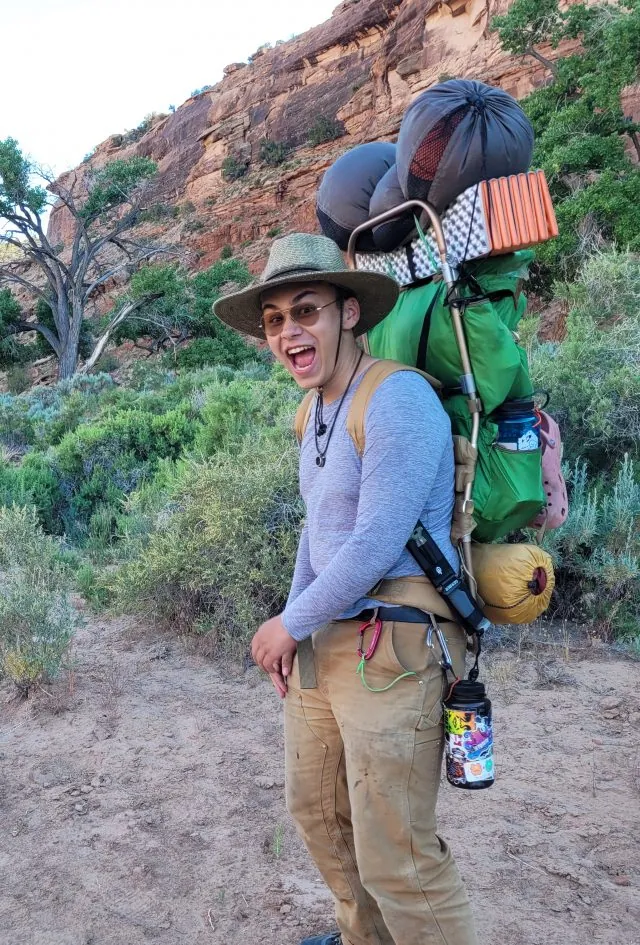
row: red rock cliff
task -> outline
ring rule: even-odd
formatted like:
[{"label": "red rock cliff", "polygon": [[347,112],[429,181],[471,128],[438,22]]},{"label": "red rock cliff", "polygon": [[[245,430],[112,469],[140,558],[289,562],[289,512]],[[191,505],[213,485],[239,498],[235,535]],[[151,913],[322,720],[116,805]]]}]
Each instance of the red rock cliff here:
[{"label": "red rock cliff", "polygon": [[[155,120],[141,139],[128,144],[123,136],[113,136],[98,147],[89,164],[98,166],[112,159],[146,154],[159,164],[156,197],[164,203],[181,206],[181,214],[162,230],[194,250],[198,269],[212,264],[225,244],[237,246],[253,268],[258,268],[265,254],[267,237],[295,229],[316,230],[314,203],[317,184],[327,166],[344,150],[362,142],[395,138],[404,110],[412,98],[444,76],[476,77],[521,97],[544,80],[544,71],[534,60],[509,57],[500,50],[497,37],[487,31],[491,17],[508,9],[508,0],[344,0],[328,21],[275,48],[258,50],[249,63],[228,65],[221,83],[187,101],[172,114]],[[341,121],[346,135],[315,147],[308,146],[308,132],[320,115]],[[269,168],[259,161],[260,142],[264,139],[288,143],[292,149],[285,163]],[[49,229],[54,242],[69,242],[72,221],[63,208],[53,212]],[[249,163],[249,172],[234,184],[222,180],[222,162],[229,154]],[[88,163],[65,176],[83,176]]]}]

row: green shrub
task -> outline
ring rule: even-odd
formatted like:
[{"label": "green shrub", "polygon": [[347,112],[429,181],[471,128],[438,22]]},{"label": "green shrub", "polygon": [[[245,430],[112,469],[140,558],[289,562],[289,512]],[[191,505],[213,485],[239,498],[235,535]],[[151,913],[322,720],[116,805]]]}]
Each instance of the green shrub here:
[{"label": "green shrub", "polygon": [[201,410],[203,424],[196,439],[195,447],[206,456],[213,456],[220,448],[236,446],[250,430],[257,427],[256,421],[260,412],[261,389],[254,383],[237,379],[226,385],[218,385],[207,390],[207,398]]},{"label": "green shrub", "polygon": [[237,155],[229,155],[222,161],[222,177],[224,181],[231,182],[236,181],[247,174],[249,167],[249,161]]},{"label": "green shrub", "polygon": [[13,394],[20,394],[29,388],[31,383],[31,378],[28,370],[23,364],[13,364],[8,369],[6,373],[6,383],[8,391]]},{"label": "green shrub", "polygon": [[213,314],[212,309],[213,304],[221,294],[223,287],[230,283],[234,283],[238,288],[242,288],[252,280],[245,263],[235,258],[227,258],[220,260],[207,269],[197,273],[192,279],[193,299],[190,309],[189,331],[195,335],[208,335],[215,337],[220,331],[229,333],[231,331]]},{"label": "green shrub", "polygon": [[277,166],[281,164],[285,161],[290,149],[288,144],[284,142],[278,142],[264,138],[260,141],[259,150],[259,157],[261,161],[269,166]]},{"label": "green shrub", "polygon": [[103,353],[92,369],[92,373],[103,373],[107,374],[116,371],[120,366],[120,362],[117,356],[111,352]]},{"label": "green shrub", "polygon": [[57,480],[57,494],[62,496],[62,506],[57,515],[68,535],[75,541],[95,551],[106,548],[118,537],[117,518],[121,511],[123,499],[153,473],[162,458],[175,459],[192,444],[198,425],[193,408],[188,401],[157,414],[148,410],[127,409],[110,413],[65,435],[57,446],[49,450],[45,460]]},{"label": "green shrub", "polygon": [[278,226],[272,228],[267,231],[267,237],[272,238],[279,236],[282,231],[282,228]]},{"label": "green shrub", "polygon": [[23,451],[26,446],[34,442],[35,436],[33,420],[29,411],[29,404],[26,398],[13,396],[9,394],[0,394],[0,445]]},{"label": "green shrub", "polygon": [[232,451],[221,451],[207,463],[186,465],[157,520],[146,549],[119,571],[115,579],[115,591],[121,608],[143,612],[182,631],[206,624],[215,644],[233,655],[242,656],[257,625],[284,606],[291,578],[302,511],[297,482],[297,455],[288,424],[268,431],[256,431]]},{"label": "green shrub", "polygon": [[618,467],[613,481],[589,481],[586,464],[577,461],[567,474],[570,491],[570,515],[562,527],[547,534],[544,545],[553,554],[557,575],[561,615],[585,621],[608,639],[613,635],[640,643],[640,484],[637,480],[633,461],[626,455]]},{"label": "green shrub", "polygon": [[225,260],[230,259],[233,255],[233,249],[231,245],[227,244],[221,248],[219,256],[219,260]]},{"label": "green shrub", "polygon": [[308,140],[310,145],[314,147],[326,142],[337,139],[345,134],[345,130],[343,124],[339,120],[323,115],[318,116],[308,132]]},{"label": "green shrub", "polygon": [[79,567],[75,573],[75,584],[78,591],[85,599],[94,610],[99,611],[106,607],[110,600],[110,595],[108,587],[104,579],[95,569],[90,563],[84,563]]},{"label": "green shrub", "polygon": [[[621,91],[636,82],[640,65],[640,7],[634,0],[613,4],[609,2],[561,4],[555,0],[513,0],[506,13],[491,20],[490,28],[498,31],[503,48],[517,55],[533,57],[547,69],[547,80],[520,102],[533,124],[536,140],[533,162],[546,172],[561,232],[558,238],[541,246],[538,253],[538,287],[548,294],[555,279],[572,279],[587,254],[608,243],[640,251],[636,209],[640,193],[640,170],[634,166],[625,150],[625,136],[631,136],[637,150],[639,126],[622,113]],[[550,62],[548,46],[557,47],[562,40],[578,40],[571,54]]]},{"label": "green shrub", "polygon": [[59,673],[79,620],[70,600],[70,575],[57,541],[43,534],[33,510],[18,507],[0,508],[0,663],[3,670],[25,696],[37,683],[49,681]]},{"label": "green shrub", "polygon": [[123,138],[124,145],[133,143],[139,140],[150,130],[155,120],[164,117],[162,114],[153,112],[146,115],[136,128],[125,131]]},{"label": "green shrub", "polygon": [[597,255],[587,260],[574,284],[556,286],[556,294],[567,299],[570,307],[566,339],[562,342],[540,344],[534,341],[530,351],[531,373],[536,387],[552,392],[551,410],[561,426],[566,457],[571,463],[580,456],[589,462],[591,476],[620,463],[625,453],[635,454],[640,439],[640,257],[625,253],[609,252]]},{"label": "green shrub", "polygon": [[175,219],[179,214],[179,208],[175,205],[159,202],[140,212],[139,219],[140,222],[164,222],[168,220]]},{"label": "green shrub", "polygon": [[221,326],[214,338],[198,338],[191,342],[188,347],[180,349],[176,354],[168,353],[165,357],[167,364],[174,364],[179,370],[195,370],[209,365],[224,364],[237,368],[248,362],[260,358],[260,352],[253,346],[244,341],[242,337],[235,332]]}]

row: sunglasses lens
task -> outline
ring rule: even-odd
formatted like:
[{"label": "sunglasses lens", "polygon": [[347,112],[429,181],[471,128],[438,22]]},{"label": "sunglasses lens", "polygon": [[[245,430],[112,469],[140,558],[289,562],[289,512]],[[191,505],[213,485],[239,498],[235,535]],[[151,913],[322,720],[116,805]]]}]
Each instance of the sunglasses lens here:
[{"label": "sunglasses lens", "polygon": [[[307,326],[311,326],[317,321],[320,310],[326,306],[318,307],[303,303],[292,307],[289,311],[290,317],[293,322]],[[262,318],[261,325],[265,334],[270,337],[276,336],[281,333],[283,327],[286,319],[284,312],[274,312]]]}]

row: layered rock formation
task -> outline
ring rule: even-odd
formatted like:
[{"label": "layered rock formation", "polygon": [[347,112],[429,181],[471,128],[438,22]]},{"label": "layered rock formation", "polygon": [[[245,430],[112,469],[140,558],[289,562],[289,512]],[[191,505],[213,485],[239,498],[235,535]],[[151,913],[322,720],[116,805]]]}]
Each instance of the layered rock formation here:
[{"label": "layered rock formation", "polygon": [[[445,76],[476,77],[521,97],[545,79],[544,70],[535,60],[509,57],[500,50],[496,35],[488,33],[489,19],[507,9],[511,0],[345,0],[326,22],[275,48],[257,50],[250,62],[228,65],[219,84],[189,99],[172,114],[156,118],[143,136],[129,144],[126,137],[115,135],[99,146],[89,162],[65,176],[82,178],[89,168],[117,158],[146,154],[159,164],[155,197],[163,203],[181,207],[179,216],[156,228],[194,250],[191,258],[198,269],[215,262],[222,247],[229,244],[239,249],[254,270],[262,264],[268,237],[295,229],[317,230],[314,208],[315,190],[324,170],[344,150],[362,142],[395,138],[403,112],[414,96]],[[311,148],[308,142],[310,132],[319,117],[338,121],[344,130],[343,136]],[[291,149],[284,163],[272,168],[260,162],[260,145],[263,140],[287,144]],[[72,222],[63,207],[52,214],[50,232],[54,242],[69,242]],[[222,164],[228,156],[248,165],[248,174],[231,184],[222,179]],[[547,56],[556,57],[560,52],[548,49]]]}]

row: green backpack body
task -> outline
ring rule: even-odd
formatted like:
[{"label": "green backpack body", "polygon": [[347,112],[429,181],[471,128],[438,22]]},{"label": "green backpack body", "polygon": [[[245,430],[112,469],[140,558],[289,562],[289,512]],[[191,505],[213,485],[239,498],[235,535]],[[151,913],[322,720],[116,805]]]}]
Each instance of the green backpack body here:
[{"label": "green backpack body", "polygon": [[[545,504],[540,450],[515,452],[498,447],[498,426],[493,413],[506,401],[533,398],[533,388],[529,374],[526,352],[518,345],[514,332],[526,308],[526,299],[519,287],[526,276],[534,254],[527,250],[467,264],[461,295],[470,301],[462,304],[462,321],[479,398],[482,404],[476,473],[473,490],[475,528],[473,539],[486,542],[497,540],[530,522]],[[471,418],[465,397],[459,386],[463,371],[447,300],[447,286],[442,282],[431,282],[404,290],[391,313],[367,334],[369,350],[373,357],[393,360],[422,369],[437,378],[443,386],[443,405],[451,420],[453,434],[470,438]]]}]

